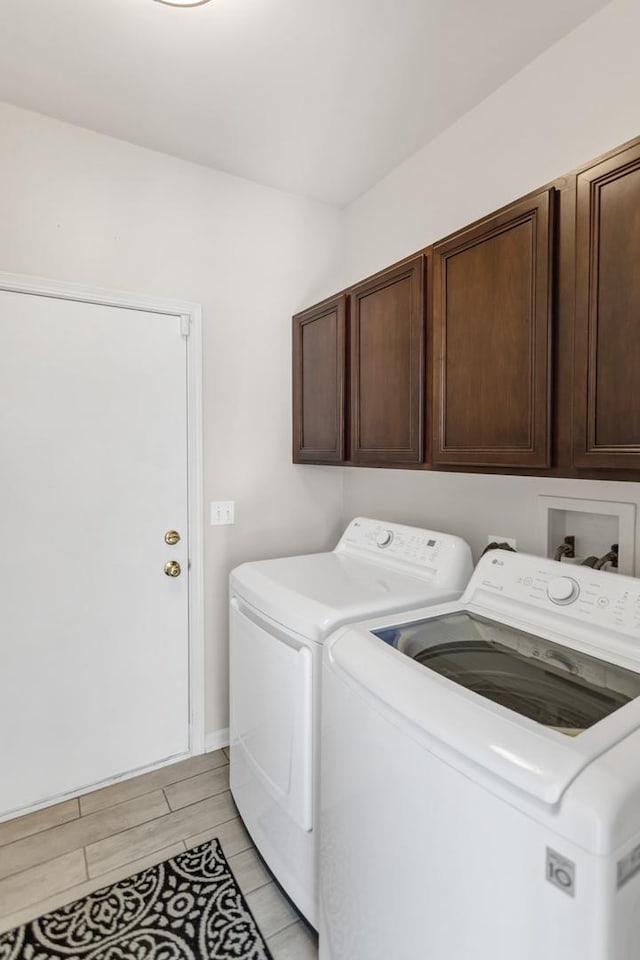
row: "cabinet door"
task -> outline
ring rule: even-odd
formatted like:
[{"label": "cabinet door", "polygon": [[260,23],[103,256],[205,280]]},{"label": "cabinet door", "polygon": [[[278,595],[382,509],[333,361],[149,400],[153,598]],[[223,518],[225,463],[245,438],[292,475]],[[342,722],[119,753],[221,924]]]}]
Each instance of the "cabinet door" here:
[{"label": "cabinet door", "polygon": [[386,464],[420,463],[423,458],[424,342],[424,256],[420,256],[352,288],[350,298],[351,320],[351,459],[353,463]]},{"label": "cabinet door", "polygon": [[552,293],[551,262],[553,243],[553,190],[547,190],[532,198],[526,199],[435,246],[433,324],[435,368],[434,373],[434,430],[433,459],[436,464],[523,467],[548,467],[550,460],[550,353]]},{"label": "cabinet door", "polygon": [[341,295],[293,317],[293,462],[342,463],[345,453],[345,373],[346,295]]},{"label": "cabinet door", "polygon": [[574,465],[586,467],[640,468],[640,403],[637,398],[640,379],[640,146],[636,145],[578,175],[577,195],[576,304],[574,400]]}]

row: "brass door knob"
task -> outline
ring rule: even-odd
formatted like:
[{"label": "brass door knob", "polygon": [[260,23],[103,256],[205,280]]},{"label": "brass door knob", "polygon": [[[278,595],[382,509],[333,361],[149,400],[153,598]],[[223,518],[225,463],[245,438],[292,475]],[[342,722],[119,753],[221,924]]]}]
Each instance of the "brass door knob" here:
[{"label": "brass door knob", "polygon": [[180,563],[174,560],[172,560],[167,562],[164,566],[164,572],[166,576],[174,578],[179,576],[181,573],[181,568]]},{"label": "brass door knob", "polygon": [[181,541],[181,537],[178,531],[174,530],[170,530],[165,533],[164,539],[166,544],[170,545],[174,545]]}]

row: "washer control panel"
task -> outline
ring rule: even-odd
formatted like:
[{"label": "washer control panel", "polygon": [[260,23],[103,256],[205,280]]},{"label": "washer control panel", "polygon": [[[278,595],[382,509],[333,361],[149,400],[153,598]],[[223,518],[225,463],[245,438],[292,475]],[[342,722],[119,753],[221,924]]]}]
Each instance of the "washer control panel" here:
[{"label": "washer control panel", "polygon": [[578,619],[637,636],[640,644],[640,579],[578,566],[571,567],[571,577],[566,576],[566,565],[551,560],[503,551],[490,551],[480,559],[464,597],[470,600],[473,593],[480,590]]},{"label": "washer control panel", "polygon": [[340,541],[340,546],[375,555],[382,555],[406,562],[429,566],[435,565],[440,555],[441,543],[447,539],[444,535],[412,527],[361,518],[356,518],[349,526]]},{"label": "washer control panel", "polygon": [[457,537],[419,528],[365,518],[356,518],[349,524],[336,548],[336,552],[345,552],[368,559],[378,559],[387,565],[407,570],[412,567],[418,576],[423,577],[449,573],[465,586],[471,574],[472,564],[470,549],[464,541]]}]

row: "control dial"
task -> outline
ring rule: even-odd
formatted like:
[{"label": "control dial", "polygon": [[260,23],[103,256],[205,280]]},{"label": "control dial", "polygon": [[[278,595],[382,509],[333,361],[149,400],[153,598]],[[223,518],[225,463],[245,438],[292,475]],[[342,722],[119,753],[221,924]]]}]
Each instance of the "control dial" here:
[{"label": "control dial", "polygon": [[578,583],[572,578],[561,576],[550,581],[547,588],[547,595],[551,601],[557,604],[569,604],[575,601],[579,595],[580,591]]},{"label": "control dial", "polygon": [[390,530],[383,530],[378,534],[376,542],[379,548],[384,548],[390,545],[393,539],[393,532]]}]

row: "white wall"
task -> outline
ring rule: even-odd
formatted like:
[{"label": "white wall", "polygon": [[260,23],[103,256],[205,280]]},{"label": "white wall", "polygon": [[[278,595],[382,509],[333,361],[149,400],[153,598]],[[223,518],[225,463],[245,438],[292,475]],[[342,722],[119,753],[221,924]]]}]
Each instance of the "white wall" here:
[{"label": "white wall", "polygon": [[[541,495],[632,503],[636,505],[635,573],[640,574],[640,541],[638,537],[640,506],[640,484],[604,481],[573,481],[548,478],[477,475],[420,471],[367,469],[352,468],[345,481],[344,514],[345,521],[357,515],[378,517],[456,534],[467,540],[477,561],[490,535],[516,538],[518,551],[544,555],[546,543],[546,516],[542,509]],[[602,554],[610,548],[610,542],[603,542]]]},{"label": "white wall", "polygon": [[205,499],[236,499],[236,526],[205,529],[207,731],[214,732],[227,727],[227,577],[230,567],[246,559],[323,549],[337,537],[342,501],[342,472],[328,467],[309,471],[291,464],[290,407],[290,315],[343,286],[342,219],[336,210],[0,103],[0,270],[200,302],[203,306],[205,423]]},{"label": "white wall", "polygon": [[[355,282],[631,138],[640,134],[638,98],[640,71],[637,43],[640,32],[640,4],[635,0],[615,0],[512,79],[425,148],[418,152],[347,209],[347,282]],[[519,549],[538,551],[540,542],[536,495],[542,492],[560,496],[615,499],[640,504],[640,484],[519,478],[440,473],[349,469],[345,477],[345,520],[361,513],[450,530],[468,538],[477,556],[489,532],[517,537]],[[425,91],[425,97],[439,95],[436,91]],[[635,554],[640,558],[640,539]]]}]

